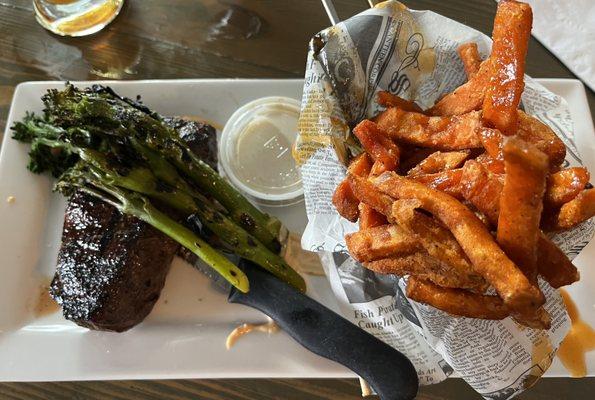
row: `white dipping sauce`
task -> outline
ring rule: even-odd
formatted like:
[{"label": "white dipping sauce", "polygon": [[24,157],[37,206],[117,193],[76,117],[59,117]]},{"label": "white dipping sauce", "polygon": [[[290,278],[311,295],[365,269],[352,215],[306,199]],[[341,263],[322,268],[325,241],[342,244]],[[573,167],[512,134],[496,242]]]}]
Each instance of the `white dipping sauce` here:
[{"label": "white dipping sauce", "polygon": [[234,113],[224,128],[220,143],[220,161],[226,174],[234,184],[245,193],[270,204],[280,202],[285,204],[300,197],[303,193],[299,171],[292,156],[292,146],[297,134],[297,126],[299,114],[299,104],[297,100],[281,97],[266,97],[247,104]]}]

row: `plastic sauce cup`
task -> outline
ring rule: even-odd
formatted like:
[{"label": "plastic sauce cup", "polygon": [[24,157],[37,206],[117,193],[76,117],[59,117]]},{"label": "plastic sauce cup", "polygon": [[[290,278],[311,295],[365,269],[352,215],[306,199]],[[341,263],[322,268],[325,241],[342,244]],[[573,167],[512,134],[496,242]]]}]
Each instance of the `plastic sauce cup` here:
[{"label": "plastic sauce cup", "polygon": [[297,135],[297,127],[300,110],[300,101],[291,98],[274,96],[261,98],[245,104],[232,115],[224,127],[219,143],[219,162],[225,175],[239,190],[259,204],[270,206],[282,206],[294,204],[303,199],[303,190],[299,170],[292,156],[292,147]]}]

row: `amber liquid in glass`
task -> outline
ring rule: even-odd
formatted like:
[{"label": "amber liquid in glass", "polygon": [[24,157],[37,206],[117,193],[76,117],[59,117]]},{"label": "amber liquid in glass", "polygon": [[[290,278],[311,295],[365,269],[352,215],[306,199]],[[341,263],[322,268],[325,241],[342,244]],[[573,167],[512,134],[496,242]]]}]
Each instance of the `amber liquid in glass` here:
[{"label": "amber liquid in glass", "polygon": [[33,0],[37,21],[45,28],[59,35],[66,36],[82,36],[94,33],[102,29],[114,19],[118,14],[125,0]]}]

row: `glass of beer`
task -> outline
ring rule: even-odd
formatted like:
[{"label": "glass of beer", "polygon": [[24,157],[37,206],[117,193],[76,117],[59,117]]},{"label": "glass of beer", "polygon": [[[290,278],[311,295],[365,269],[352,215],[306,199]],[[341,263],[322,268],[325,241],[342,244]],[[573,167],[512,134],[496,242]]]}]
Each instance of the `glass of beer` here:
[{"label": "glass of beer", "polygon": [[125,0],[33,0],[34,7],[37,21],[45,28],[56,34],[64,36],[82,36],[94,33],[100,30],[112,21],[118,15]]}]

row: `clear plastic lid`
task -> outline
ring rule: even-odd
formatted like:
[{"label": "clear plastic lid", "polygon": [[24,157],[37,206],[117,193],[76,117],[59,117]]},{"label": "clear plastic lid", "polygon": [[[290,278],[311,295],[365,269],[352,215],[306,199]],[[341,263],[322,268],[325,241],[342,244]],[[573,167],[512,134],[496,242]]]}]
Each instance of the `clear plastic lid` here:
[{"label": "clear plastic lid", "polygon": [[224,127],[219,145],[219,161],[225,174],[237,188],[260,203],[266,205],[288,205],[300,201],[304,195],[299,170],[292,156],[292,147],[297,135],[297,128],[300,106],[297,100],[285,97],[266,97],[251,102],[241,107],[233,114]]}]

